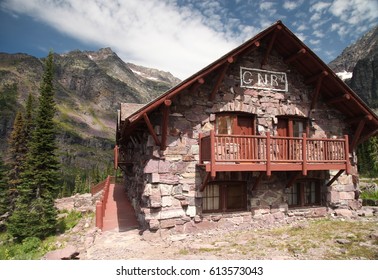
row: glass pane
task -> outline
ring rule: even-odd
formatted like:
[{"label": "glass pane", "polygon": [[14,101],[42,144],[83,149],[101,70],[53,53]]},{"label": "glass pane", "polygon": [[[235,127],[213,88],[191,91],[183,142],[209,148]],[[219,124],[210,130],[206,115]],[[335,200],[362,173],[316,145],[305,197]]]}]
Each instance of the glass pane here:
[{"label": "glass pane", "polygon": [[303,121],[293,120],[293,137],[302,137],[302,135],[304,132],[304,125]]},{"label": "glass pane", "polygon": [[219,210],[220,208],[220,197],[219,186],[217,185],[208,185],[205,189],[203,199],[203,209],[204,211],[215,210]]},{"label": "glass pane", "polygon": [[290,192],[288,194],[288,205],[298,205],[298,185],[294,185],[294,186],[290,188]]},{"label": "glass pane", "polygon": [[244,185],[228,185],[227,188],[227,203],[226,207],[228,210],[237,209],[244,209],[246,206],[244,202],[245,200],[245,189]]}]

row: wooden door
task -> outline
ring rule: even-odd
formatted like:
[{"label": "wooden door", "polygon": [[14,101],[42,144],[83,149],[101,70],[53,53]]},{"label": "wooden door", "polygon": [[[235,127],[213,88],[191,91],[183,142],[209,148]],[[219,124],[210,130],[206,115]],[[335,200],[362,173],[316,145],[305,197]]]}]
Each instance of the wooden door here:
[{"label": "wooden door", "polygon": [[[236,118],[236,121],[234,121],[234,125],[233,134],[237,135],[246,136],[254,135],[255,131],[254,130],[254,118],[251,116],[242,116],[238,115]],[[252,159],[255,152],[256,145],[254,145],[254,139],[253,139],[249,137],[240,137],[238,141],[239,141],[238,146],[240,150],[239,153],[241,159]]]},{"label": "wooden door", "polygon": [[[287,159],[289,148],[287,144],[289,143],[285,140],[278,139],[275,147],[273,147],[275,154],[275,158],[278,160],[282,160]],[[288,119],[278,119],[277,130],[279,138],[280,137],[289,137],[289,126]]]}]

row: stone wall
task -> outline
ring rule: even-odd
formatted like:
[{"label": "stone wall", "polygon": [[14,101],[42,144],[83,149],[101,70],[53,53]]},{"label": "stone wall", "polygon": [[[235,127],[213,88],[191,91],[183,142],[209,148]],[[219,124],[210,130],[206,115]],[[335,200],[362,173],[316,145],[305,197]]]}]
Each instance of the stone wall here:
[{"label": "stone wall", "polygon": [[[209,101],[209,95],[212,90],[216,75],[206,77],[206,82],[195,92],[184,91],[174,98],[170,107],[167,148],[163,151],[157,146],[148,131],[141,132],[129,143],[134,164],[130,173],[125,175],[126,188],[136,211],[138,219],[143,226],[152,230],[163,228],[172,228],[189,230],[194,224],[203,220],[202,209],[202,194],[199,190],[206,174],[197,166],[199,159],[199,133],[205,133],[214,128],[216,115],[220,112],[244,112],[256,115],[257,133],[263,135],[268,131],[277,136],[277,116],[285,115],[311,117],[310,137],[319,137],[342,136],[348,132],[343,116],[320,100],[313,111],[309,111],[313,86],[304,84],[304,77],[293,68],[285,63],[273,53],[268,59],[269,63],[264,69],[286,73],[290,89],[285,94],[263,90],[240,88],[240,66],[260,69],[261,55],[260,51],[256,51],[231,65],[213,101]],[[256,219],[281,219],[285,217],[294,217],[302,212],[289,211],[285,188],[290,176],[284,172],[274,172],[270,178],[264,178],[257,189],[252,190],[253,183],[259,174],[250,172],[247,185],[248,201],[248,214],[235,219],[242,223],[250,221],[252,216]],[[324,184],[324,205],[331,207],[357,207],[354,197],[355,185],[351,180],[351,176],[342,177],[327,189]],[[162,115],[159,109],[149,117],[159,138],[161,131]],[[330,175],[326,172],[318,172],[312,175],[326,182]],[[315,216],[325,212],[322,210],[310,210]]]}]

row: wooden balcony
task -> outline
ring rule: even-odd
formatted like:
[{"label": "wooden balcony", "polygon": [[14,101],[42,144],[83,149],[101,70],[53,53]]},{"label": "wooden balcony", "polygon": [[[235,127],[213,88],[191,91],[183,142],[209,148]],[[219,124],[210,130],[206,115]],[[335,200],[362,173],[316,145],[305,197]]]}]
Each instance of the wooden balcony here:
[{"label": "wooden balcony", "polygon": [[200,163],[213,178],[217,172],[224,171],[264,171],[269,176],[272,171],[302,171],[302,175],[307,175],[307,171],[312,170],[345,170],[348,175],[350,170],[348,136],[346,135],[343,139],[311,138],[307,138],[306,133],[301,137],[285,137],[271,136],[268,131],[267,136],[250,135],[252,136],[240,135],[216,135],[212,129],[209,135],[204,136],[200,134]]}]

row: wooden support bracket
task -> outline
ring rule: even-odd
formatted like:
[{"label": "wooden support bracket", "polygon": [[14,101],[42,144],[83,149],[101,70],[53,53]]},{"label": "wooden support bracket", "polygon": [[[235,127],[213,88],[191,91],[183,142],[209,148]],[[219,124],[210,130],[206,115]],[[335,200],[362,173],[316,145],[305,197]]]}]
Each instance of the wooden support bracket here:
[{"label": "wooden support bracket", "polygon": [[206,175],[205,179],[204,179],[202,184],[200,188],[200,192],[203,192],[206,187],[211,176],[210,172],[207,172]]},{"label": "wooden support bracket", "polygon": [[324,70],[318,74],[308,78],[308,79],[305,80],[305,84],[309,84],[314,82],[318,80],[320,80],[318,79],[324,77],[328,75],[328,72]]},{"label": "wooden support bracket", "polygon": [[350,146],[350,151],[353,151],[356,147],[361,135],[361,131],[362,132],[367,120],[366,118],[362,119],[361,119],[358,125],[355,133]]},{"label": "wooden support bracket", "polygon": [[155,132],[148,116],[145,112],[143,115],[144,122],[145,121],[149,131],[154,140],[156,145],[158,146],[162,145],[161,144]]},{"label": "wooden support bracket", "polygon": [[233,57],[229,57],[223,67],[223,68],[218,76],[216,83],[215,83],[212,91],[210,95],[209,100],[212,101],[215,99],[215,95],[219,88],[221,83],[222,82],[227,70],[228,70],[230,64],[234,62],[234,58]]},{"label": "wooden support bracket", "polygon": [[327,184],[327,186],[331,186],[333,182],[337,180],[337,179],[345,170],[344,171],[343,169],[339,171]]},{"label": "wooden support bracket", "polygon": [[169,109],[172,103],[172,101],[170,100],[165,100],[163,104],[163,114],[162,127],[161,146],[161,150],[165,150],[166,148],[167,137],[168,131],[169,113]]},{"label": "wooden support bracket", "polygon": [[327,101],[327,104],[331,104],[343,102],[350,100],[351,98],[350,94],[347,93],[345,94],[344,95],[332,98]]}]

